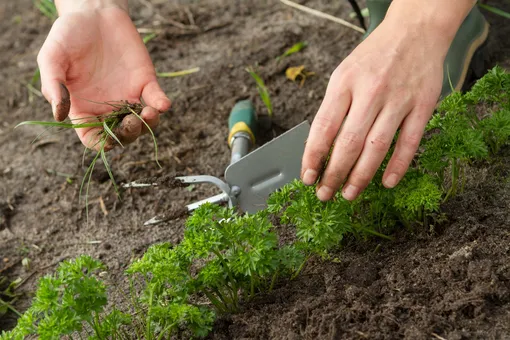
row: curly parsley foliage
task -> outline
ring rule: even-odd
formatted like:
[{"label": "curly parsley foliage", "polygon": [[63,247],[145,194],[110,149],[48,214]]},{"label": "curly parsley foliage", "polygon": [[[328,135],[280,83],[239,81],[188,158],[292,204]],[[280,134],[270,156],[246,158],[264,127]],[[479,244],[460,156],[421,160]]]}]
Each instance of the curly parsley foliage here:
[{"label": "curly parsley foliage", "polygon": [[500,107],[504,107],[508,108],[510,104],[510,74],[505,71],[502,67],[496,66],[474,84],[470,91],[463,96],[464,100],[471,106],[482,103],[491,104],[495,104]]},{"label": "curly parsley foliage", "polygon": [[423,221],[430,214],[438,212],[443,198],[443,192],[438,184],[438,180],[432,176],[427,174],[420,174],[419,172],[411,170],[400,185],[394,190],[394,201],[393,205],[396,211],[399,216],[399,220],[407,226],[417,222]]},{"label": "curly parsley foliage", "polygon": [[42,339],[57,339],[64,335],[83,330],[84,323],[88,324],[97,335],[100,330],[99,312],[102,313],[107,301],[105,284],[97,277],[98,272],[105,269],[100,262],[84,255],[73,261],[66,261],[60,264],[56,274],[45,276],[39,280],[38,287],[32,306],[24,314],[13,331],[1,335],[5,338],[21,338],[31,335],[37,335]]},{"label": "curly parsley foliage", "polygon": [[[278,279],[296,277],[312,255],[325,256],[348,236],[362,238],[372,235],[382,237],[393,228],[403,225],[411,229],[416,224],[427,223],[427,218],[439,213],[441,203],[456,193],[466,165],[473,160],[486,158],[507,143],[510,136],[510,76],[497,66],[484,77],[466,94],[454,92],[443,101],[427,126],[428,136],[422,141],[421,150],[412,167],[396,188],[387,190],[381,183],[388,156],[365,191],[353,202],[345,201],[339,193],[331,202],[320,202],[316,197],[314,187],[308,187],[296,180],[269,196],[267,209],[253,215],[240,215],[233,210],[210,204],[203,205],[187,220],[183,241],[177,245],[166,243],[151,246],[142,258],[132,263],[126,273],[130,275],[136,317],[116,310],[104,316],[103,308],[106,304],[106,287],[96,274],[104,269],[102,264],[86,256],[62,264],[55,274],[41,279],[32,307],[20,318],[15,330],[0,334],[0,340],[22,339],[30,335],[38,335],[42,339],[55,339],[81,331],[86,324],[93,332],[88,339],[129,338],[132,334],[127,335],[120,330],[127,324],[139,338],[162,339],[183,331],[191,337],[202,337],[210,333],[217,314],[236,312],[242,301],[273,288]],[[485,106],[488,116],[479,117],[479,103]],[[136,278],[141,279],[142,292],[134,290]],[[281,241],[281,228],[293,234]],[[270,222],[279,219],[278,228]]]},{"label": "curly parsley foliage", "polygon": [[501,147],[507,143],[510,136],[510,109],[502,109],[495,112],[490,116],[482,120],[480,124],[485,142],[489,146],[492,153],[497,153],[501,148]]},{"label": "curly parsley foliage", "polygon": [[[474,85],[470,92],[463,94],[455,92],[444,99],[438,108],[438,112],[432,117],[426,129],[431,134],[422,144],[425,150],[419,157],[420,166],[426,171],[438,175],[442,181],[447,170],[451,173],[451,180],[447,192],[447,198],[457,193],[459,180],[463,180],[462,172],[466,164],[473,160],[487,158],[490,152],[495,153],[507,142],[510,135],[510,75],[498,66],[490,71]],[[484,117],[479,117],[478,111],[480,104],[484,106],[488,114]]]}]

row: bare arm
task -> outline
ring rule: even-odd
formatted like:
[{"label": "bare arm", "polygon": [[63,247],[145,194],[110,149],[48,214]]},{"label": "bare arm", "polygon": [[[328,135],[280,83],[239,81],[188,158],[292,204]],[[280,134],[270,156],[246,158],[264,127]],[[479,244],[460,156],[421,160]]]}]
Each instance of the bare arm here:
[{"label": "bare arm", "polygon": [[97,9],[102,8],[117,7],[122,9],[128,11],[128,0],[55,0],[56,7],[60,15],[67,13],[90,9]]}]

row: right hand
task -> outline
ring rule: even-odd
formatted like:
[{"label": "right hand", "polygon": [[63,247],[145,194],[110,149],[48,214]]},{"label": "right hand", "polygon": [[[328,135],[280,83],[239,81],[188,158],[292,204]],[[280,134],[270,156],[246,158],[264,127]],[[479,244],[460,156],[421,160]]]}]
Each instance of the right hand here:
[{"label": "right hand", "polygon": [[[171,103],[158,84],[153,64],[142,40],[125,9],[117,6],[102,8],[79,9],[62,14],[55,22],[38,55],[38,62],[41,74],[42,92],[45,97],[52,105],[54,118],[58,121],[62,121],[68,117],[78,123],[84,121],[79,119],[107,114],[112,111],[112,106],[90,102],[102,102],[126,100],[130,102],[139,102],[142,97],[147,106],[143,109],[141,116],[152,129],[159,124],[159,114],[169,109]],[[131,143],[148,129],[135,115],[127,115],[115,133],[122,143]],[[98,150],[100,146],[97,142],[102,128],[95,127],[75,129],[79,138],[86,147]],[[106,146],[107,151],[116,145],[111,141]]]}]

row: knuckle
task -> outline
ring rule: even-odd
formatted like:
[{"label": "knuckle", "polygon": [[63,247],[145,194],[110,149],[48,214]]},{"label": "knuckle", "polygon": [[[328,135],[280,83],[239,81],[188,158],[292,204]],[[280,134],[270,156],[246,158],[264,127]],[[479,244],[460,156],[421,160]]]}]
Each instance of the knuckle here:
[{"label": "knuckle", "polygon": [[325,172],[323,177],[321,181],[323,184],[335,190],[337,190],[345,180],[346,176],[342,171],[338,170],[331,170]]},{"label": "knuckle", "polygon": [[313,127],[319,131],[330,131],[333,127],[334,124],[332,119],[330,117],[323,115],[319,115],[314,118],[313,125]]},{"label": "knuckle", "polygon": [[340,65],[333,71],[330,77],[330,79],[332,79],[336,80],[337,83],[342,83],[345,79],[349,79],[351,75],[351,72],[349,68],[345,67],[342,65]]},{"label": "knuckle", "polygon": [[357,171],[353,171],[349,177],[349,181],[360,187],[366,186],[371,180],[373,176],[373,173],[369,171],[363,170],[355,170]]},{"label": "knuckle", "polygon": [[406,146],[415,150],[418,148],[421,141],[422,134],[418,133],[410,133],[412,134],[407,133],[403,133],[401,136],[402,140],[402,144]]},{"label": "knuckle", "polygon": [[349,153],[357,151],[361,149],[362,147],[362,140],[359,134],[358,133],[350,132],[344,132],[346,133],[342,133],[337,137],[336,144],[344,150],[344,151]]},{"label": "knuckle", "polygon": [[316,150],[317,151],[313,151],[308,154],[308,158],[309,168],[312,168],[318,171],[323,171],[321,170],[325,167],[327,160],[327,152]]},{"label": "knuckle", "polygon": [[408,162],[398,156],[394,158],[391,163],[392,172],[394,172],[398,174],[404,174],[406,171],[409,165],[409,162]]},{"label": "knuckle", "polygon": [[387,152],[391,144],[391,140],[386,137],[387,136],[380,135],[368,140],[367,143],[369,147],[378,152]]},{"label": "knuckle", "polygon": [[41,92],[44,97],[49,100],[49,94],[47,88],[43,85],[41,85]]}]

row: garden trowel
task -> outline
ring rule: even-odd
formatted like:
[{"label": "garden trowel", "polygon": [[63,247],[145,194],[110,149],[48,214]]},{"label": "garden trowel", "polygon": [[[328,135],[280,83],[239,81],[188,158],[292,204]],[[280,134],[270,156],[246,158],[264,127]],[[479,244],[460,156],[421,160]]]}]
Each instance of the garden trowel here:
[{"label": "garden trowel", "polygon": [[[249,152],[255,143],[255,135],[257,128],[257,119],[253,104],[248,99],[236,103],[229,116],[229,130],[228,143],[231,150],[231,164],[226,168],[224,181],[216,177],[207,175],[185,176],[174,178],[186,184],[210,183],[221,189],[222,193],[191,204],[187,205],[188,211],[192,211],[207,202],[212,203],[226,203],[230,207],[238,207],[244,212],[253,213],[265,208],[267,198],[271,193],[300,176],[301,162],[310,128],[310,124],[305,121],[251,152]],[[157,217],[146,222],[146,224],[153,224],[158,222]],[[139,186],[133,182],[124,186]]]}]

